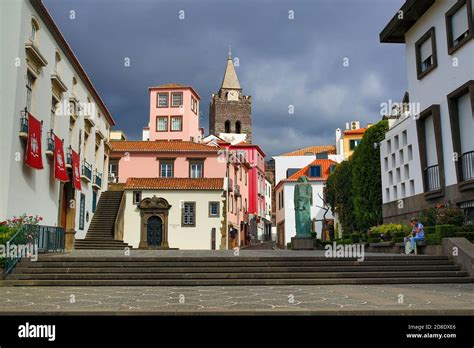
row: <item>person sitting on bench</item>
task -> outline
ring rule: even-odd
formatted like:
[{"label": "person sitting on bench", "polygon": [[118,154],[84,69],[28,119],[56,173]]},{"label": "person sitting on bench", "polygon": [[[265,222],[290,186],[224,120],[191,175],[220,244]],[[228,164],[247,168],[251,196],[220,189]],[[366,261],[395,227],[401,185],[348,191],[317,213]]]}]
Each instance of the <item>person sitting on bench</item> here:
[{"label": "person sitting on bench", "polygon": [[412,254],[415,252],[416,244],[417,241],[421,241],[424,240],[424,228],[422,224],[418,222],[418,219],[413,217],[410,221],[410,224],[412,228],[412,230],[409,236],[404,238],[404,245],[406,249],[407,240],[410,240],[411,249],[408,253]]}]

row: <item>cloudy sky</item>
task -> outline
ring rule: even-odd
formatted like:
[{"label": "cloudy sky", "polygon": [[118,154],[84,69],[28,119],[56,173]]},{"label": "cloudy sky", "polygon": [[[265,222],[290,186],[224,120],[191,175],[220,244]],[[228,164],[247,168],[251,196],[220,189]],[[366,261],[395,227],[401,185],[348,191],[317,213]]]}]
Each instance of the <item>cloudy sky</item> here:
[{"label": "cloudy sky", "polygon": [[[141,130],[149,122],[148,86],[176,82],[193,86],[201,96],[200,124],[208,130],[208,118],[210,95],[218,91],[223,76],[229,45],[240,63],[236,70],[244,93],[253,96],[252,108],[254,140],[267,153],[267,157],[307,146],[334,143],[334,130],[352,120],[360,120],[363,124],[380,120],[380,104],[389,100],[399,101],[407,87],[404,46],[399,44],[379,44],[379,33],[404,2],[400,0],[186,0],[45,0],[46,5],[118,123],[116,129],[124,129],[129,139],[141,139]],[[130,58],[130,67],[123,64],[126,58]],[[294,113],[289,113],[290,105],[294,106]]]}]

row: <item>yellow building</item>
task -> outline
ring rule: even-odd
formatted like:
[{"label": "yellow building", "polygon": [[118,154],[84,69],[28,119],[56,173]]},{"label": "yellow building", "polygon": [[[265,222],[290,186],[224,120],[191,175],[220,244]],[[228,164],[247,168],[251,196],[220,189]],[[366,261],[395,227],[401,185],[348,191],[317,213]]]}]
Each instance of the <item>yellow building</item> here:
[{"label": "yellow building", "polygon": [[365,132],[372,124],[368,124],[366,127],[362,128],[360,126],[360,121],[353,121],[346,124],[346,130],[342,131],[339,129],[336,130],[336,141],[337,155],[341,156],[340,161],[345,160],[349,158],[353,153],[355,149],[360,143],[362,139]]}]

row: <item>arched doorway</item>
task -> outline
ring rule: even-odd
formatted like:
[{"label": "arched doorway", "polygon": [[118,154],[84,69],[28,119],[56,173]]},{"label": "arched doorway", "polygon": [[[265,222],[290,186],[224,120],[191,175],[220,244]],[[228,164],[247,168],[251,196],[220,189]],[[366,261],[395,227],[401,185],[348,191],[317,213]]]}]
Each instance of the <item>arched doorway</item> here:
[{"label": "arched doorway", "polygon": [[225,133],[230,133],[231,131],[231,122],[228,120],[226,120],[225,123]]},{"label": "arched doorway", "polygon": [[242,133],[241,132],[241,122],[239,121],[237,121],[235,125],[235,130],[236,128],[235,132],[238,134]]},{"label": "arched doorway", "polygon": [[147,221],[147,237],[148,245],[151,246],[161,246],[163,237],[163,222],[161,218],[157,216],[151,216]]}]

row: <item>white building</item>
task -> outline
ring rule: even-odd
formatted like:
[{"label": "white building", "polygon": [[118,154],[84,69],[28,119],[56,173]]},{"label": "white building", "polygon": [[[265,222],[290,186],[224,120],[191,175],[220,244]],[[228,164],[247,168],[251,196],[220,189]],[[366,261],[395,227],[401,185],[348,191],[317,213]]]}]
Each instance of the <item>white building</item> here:
[{"label": "white building", "polygon": [[308,165],[316,159],[329,159],[339,163],[336,153],[336,147],[332,145],[325,145],[321,146],[312,146],[276,156],[273,157],[275,164],[275,186],[282,180],[287,178],[296,172]]},{"label": "white building", "polygon": [[225,224],[225,215],[223,211],[225,198],[223,178],[129,178],[125,186],[125,206],[123,214],[123,241],[135,248],[166,248],[214,250],[219,249],[221,230]]},{"label": "white building", "polygon": [[[101,192],[105,189],[108,163],[108,143],[110,128],[115,124],[110,113],[43,4],[40,0],[0,1],[0,12],[2,65],[0,63],[2,119],[1,136],[1,152],[2,173],[0,177],[0,221],[23,213],[43,216],[42,224],[66,228],[70,232],[77,231],[76,238],[84,238]],[[67,157],[69,147],[80,154],[82,183],[81,191],[73,189],[72,182],[62,183],[54,179],[54,159],[47,155],[50,148],[50,130],[64,141],[64,152]],[[33,169],[24,164],[24,159],[28,126],[25,109],[42,122],[42,152],[43,170]]]},{"label": "white building", "polygon": [[[456,205],[464,209],[469,220],[474,218],[474,42],[474,11],[473,0],[451,0],[421,1],[407,0],[380,34],[381,42],[388,43],[404,43],[406,47],[409,99],[409,107],[412,117],[403,117],[391,127],[381,145],[381,155],[383,198],[383,214],[385,222],[406,221],[410,216],[426,208],[441,204]],[[400,13],[411,20],[400,19]]]},{"label": "white building", "polygon": [[334,169],[337,163],[331,160],[325,159],[317,159],[312,162],[286,179],[281,180],[275,188],[277,243],[280,248],[284,248],[291,240],[292,237],[296,236],[296,226],[294,204],[294,189],[300,176],[307,176],[312,188],[311,217],[313,232],[316,232],[316,237],[321,239],[323,227],[323,220],[333,220],[333,216],[329,207],[326,207],[323,200],[324,196],[324,190],[328,176]]}]

